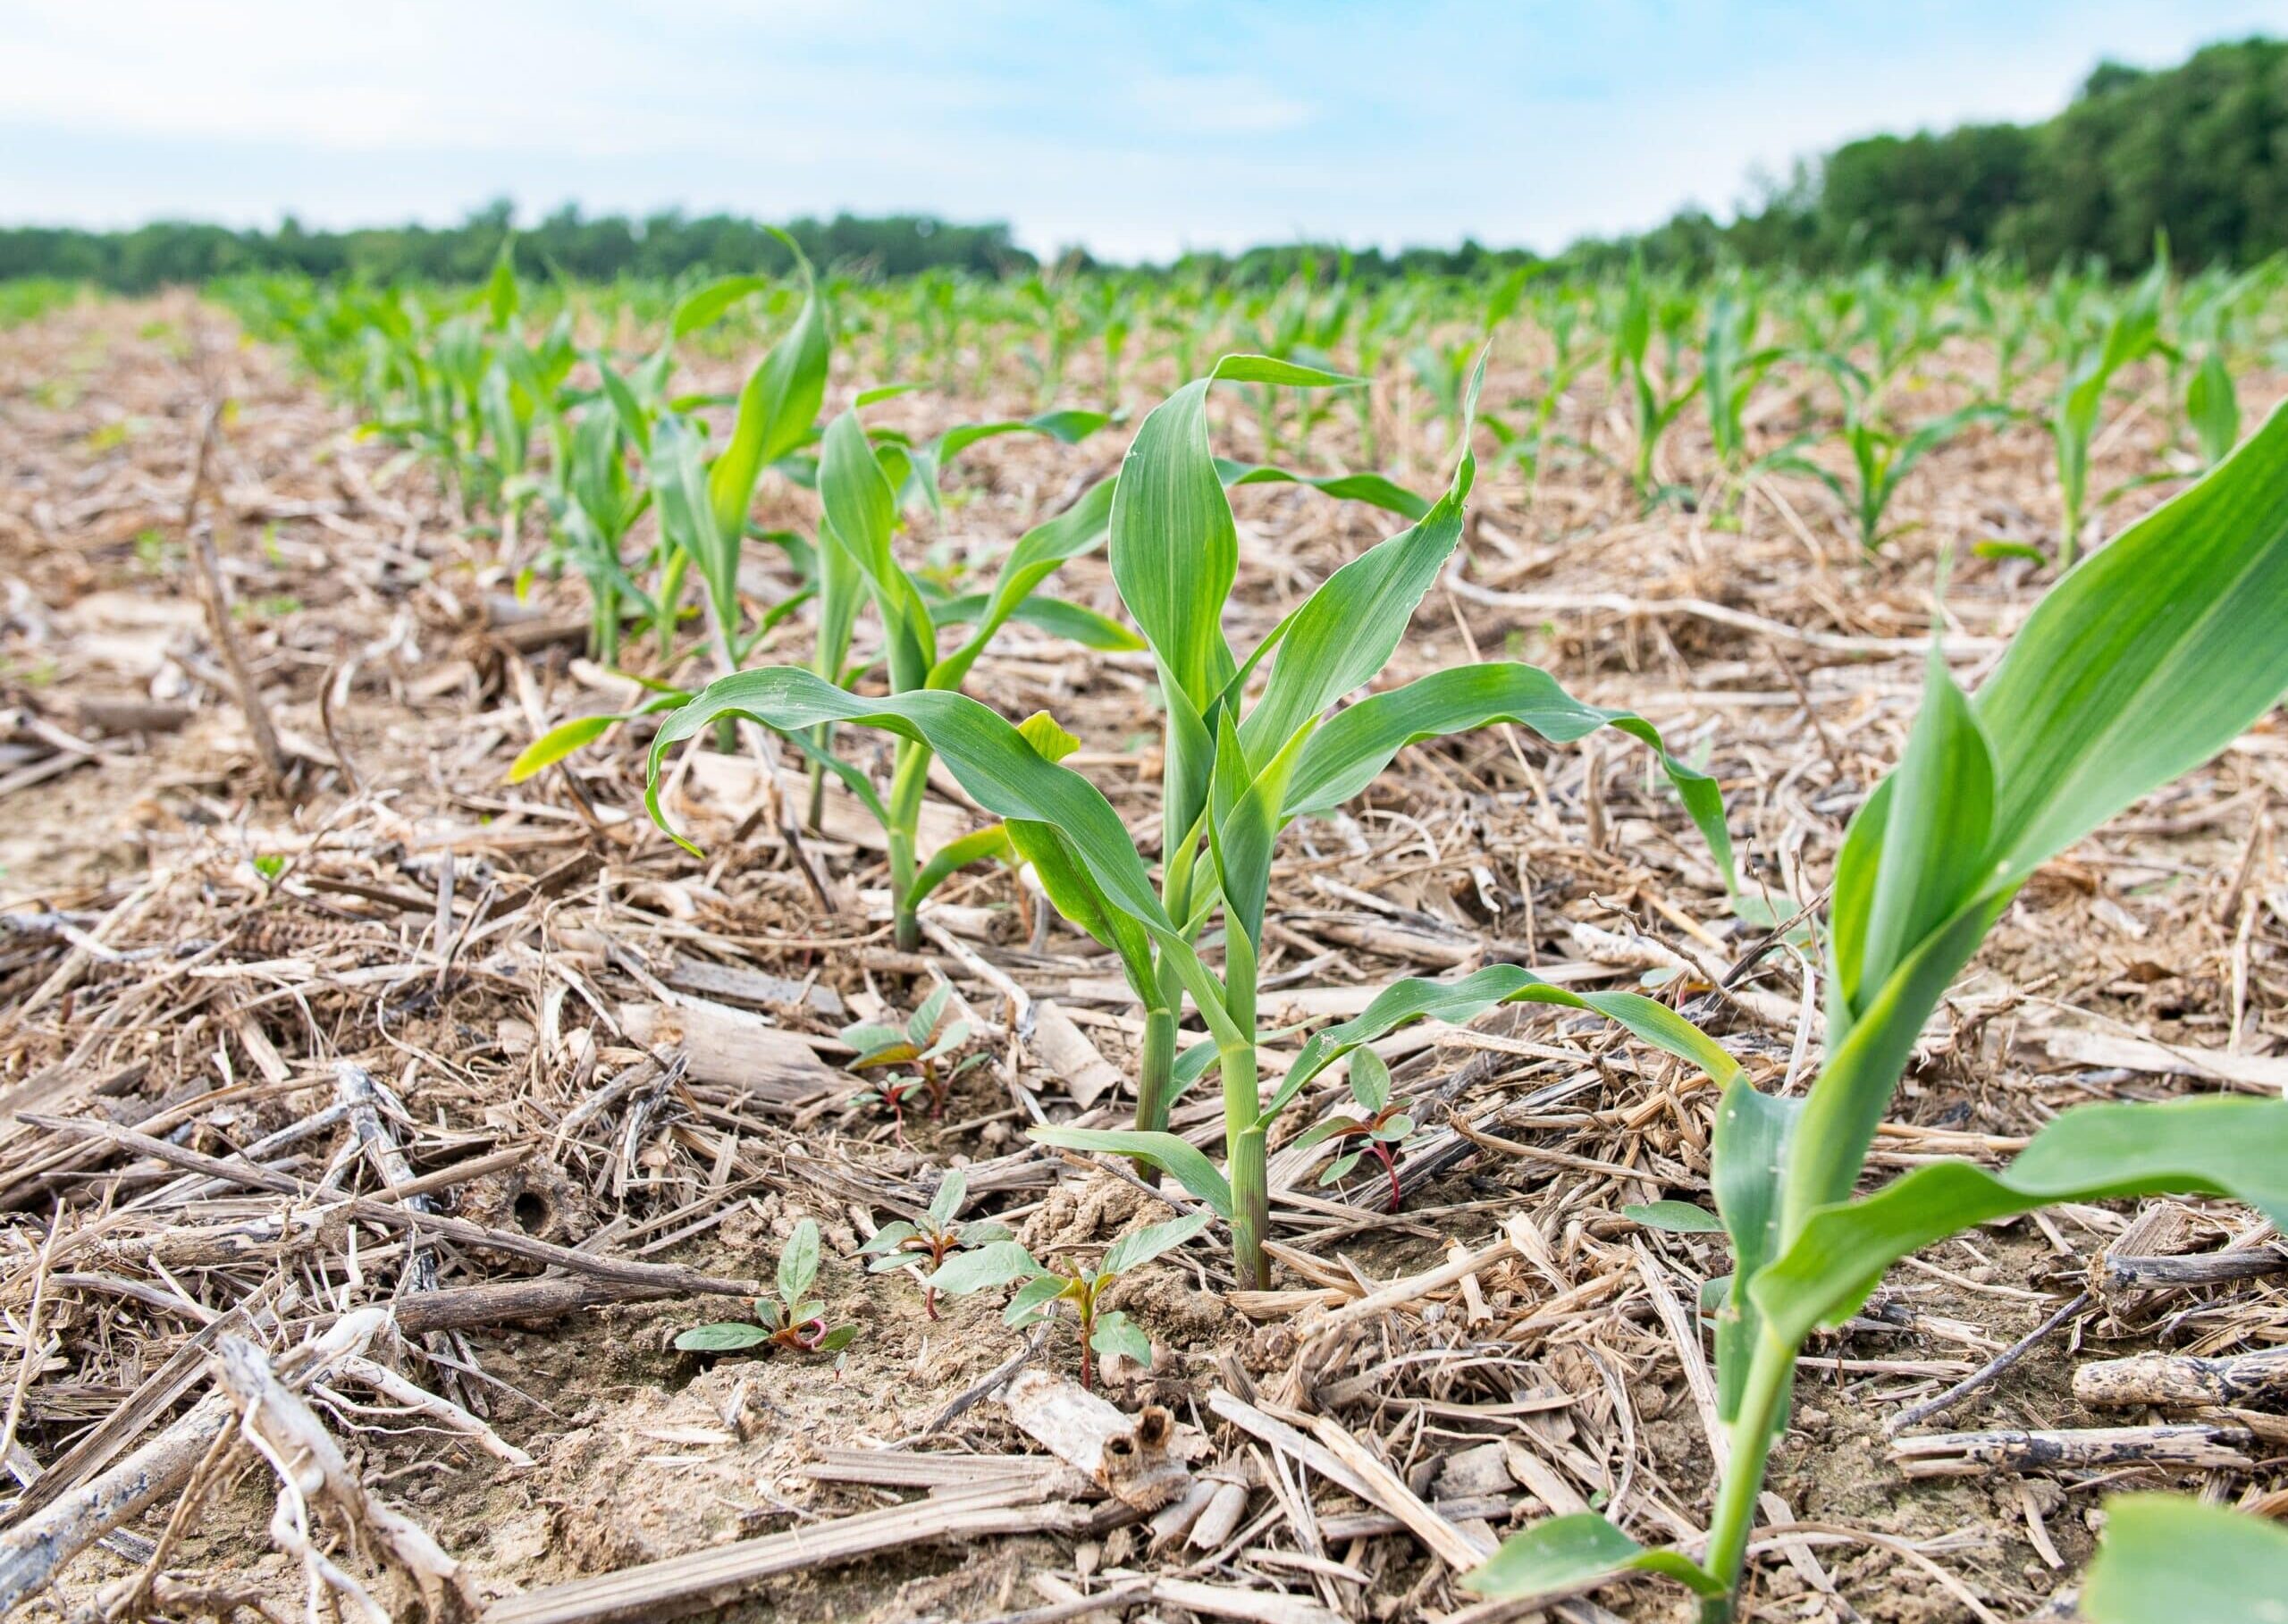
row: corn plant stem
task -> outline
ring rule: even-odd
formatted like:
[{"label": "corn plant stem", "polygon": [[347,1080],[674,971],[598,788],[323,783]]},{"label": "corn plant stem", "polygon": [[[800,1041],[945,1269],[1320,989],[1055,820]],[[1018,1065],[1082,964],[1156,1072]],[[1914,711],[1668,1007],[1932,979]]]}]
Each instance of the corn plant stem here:
[{"label": "corn plant stem", "polygon": [[1140,1059],[1135,1127],[1143,1131],[1165,1131],[1167,1121],[1173,1088],[1173,1069],[1177,1049],[1178,1028],[1175,1010],[1169,1006],[1147,1008]]},{"label": "corn plant stem", "polygon": [[1736,1418],[1729,1430],[1731,1448],[1718,1493],[1703,1567],[1725,1586],[1725,1595],[1703,1601],[1700,1624],[1733,1624],[1739,1583],[1771,1448],[1795,1371],[1796,1351],[1766,1332],[1756,1342]]},{"label": "corn plant stem", "polygon": [[1266,1129],[1258,1121],[1261,1109],[1255,1046],[1250,1043],[1221,1048],[1219,1057],[1224,1093],[1227,1172],[1232,1200],[1232,1225],[1235,1266],[1242,1289],[1264,1290],[1268,1288],[1268,1269],[1263,1244],[1269,1230]]},{"label": "corn plant stem", "polygon": [[904,740],[898,745],[889,795],[884,804],[889,818],[887,832],[896,945],[900,951],[917,951],[921,943],[916,897],[913,895],[916,878],[916,849],[921,807],[932,753],[926,746]]}]

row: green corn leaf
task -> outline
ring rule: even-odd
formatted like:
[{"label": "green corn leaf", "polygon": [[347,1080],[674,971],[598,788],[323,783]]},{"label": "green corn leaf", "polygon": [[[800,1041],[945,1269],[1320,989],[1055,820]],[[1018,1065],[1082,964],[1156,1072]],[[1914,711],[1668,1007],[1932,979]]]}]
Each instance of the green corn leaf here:
[{"label": "green corn leaf", "polygon": [[1904,957],[1948,918],[1982,879],[1994,804],[1994,768],[1990,752],[1966,699],[1954,683],[1936,648],[1929,661],[1922,703],[1900,762],[1863,816],[1855,819],[1838,865],[1832,915],[1837,995],[1855,1011],[1863,989],[1885,984]]},{"label": "green corn leaf", "polygon": [[718,1352],[740,1351],[765,1343],[774,1333],[757,1322],[719,1322],[691,1328],[677,1334],[672,1346],[682,1351]]},{"label": "green corn leaf", "polygon": [[900,691],[923,686],[936,661],[935,634],[930,612],[916,586],[896,561],[892,543],[896,520],[894,488],[883,471],[854,408],[836,417],[822,440],[818,484],[825,519],[821,535],[848,552],[862,574],[886,629],[892,685]]},{"label": "green corn leaf", "polygon": [[989,858],[1014,859],[1015,854],[1006,824],[997,823],[960,837],[939,848],[917,873],[907,899],[909,906],[916,905],[933,893],[949,876],[972,863]]},{"label": "green corn leaf", "polygon": [[1258,1121],[1266,1127],[1327,1064],[1413,1021],[1430,1017],[1461,1023],[1504,1002],[1538,1002],[1595,1013],[1612,1019],[1641,1039],[1697,1066],[1719,1082],[1729,1082],[1741,1068],[1716,1042],[1665,1006],[1641,995],[1628,993],[1579,993],[1553,985],[1517,965],[1493,964],[1451,982],[1407,978],[1378,994],[1358,1017],[1317,1032],[1306,1041]]},{"label": "green corn leaf", "polygon": [[827,721],[874,726],[935,749],[966,791],[990,812],[1013,820],[1028,820],[1053,826],[1112,904],[1140,921],[1174,933],[1144,865],[1117,813],[1087,778],[1042,759],[1011,724],[988,708],[959,694],[923,691],[862,699],[800,669],[780,667],[742,672],[716,681],[663,720],[652,750],[645,801],[652,817],[666,827],[658,802],[660,769],[669,749],[727,715],[746,715],[791,736]]},{"label": "green corn leaf", "polygon": [[2288,1532],[2259,1516],[2204,1503],[2189,1496],[2153,1493],[2115,1496],[2105,1501],[2106,1524],[2077,1606],[2090,1624],[2191,1624],[2196,1620],[2235,1624],[2288,1624]]},{"label": "green corn leaf", "polygon": [[1214,461],[1219,478],[1226,488],[1270,484],[1300,484],[1339,500],[1355,501],[1417,523],[1430,512],[1432,503],[1381,475],[1365,471],[1321,476],[1306,475],[1269,465],[1249,464],[1217,457]]},{"label": "green corn leaf", "polygon": [[575,718],[553,727],[534,738],[516,758],[509,769],[508,780],[511,785],[527,779],[599,738],[627,717],[618,713]]},{"label": "green corn leaf", "polygon": [[1101,652],[1143,652],[1148,646],[1137,634],[1114,618],[1081,604],[1037,593],[1021,602],[1011,618],[1083,647]]},{"label": "green corn leaf", "polygon": [[2276,1224],[2288,1224],[2288,1101],[2209,1097],[2153,1103],[2091,1105],[2067,1111],[2042,1129],[2005,1170],[1993,1174],[1968,1163],[1946,1161],[1917,1167],[1870,1197],[1814,1209],[1787,1250],[1750,1280],[1749,1294],[1774,1333],[1788,1345],[1798,1345],[1817,1325],[1838,1324],[1862,1303],[1893,1262],[1950,1234],[2063,1201],[2082,1202],[2168,1194],[2228,1196],[2254,1207]]},{"label": "green corn leaf", "polygon": [[677,301],[669,319],[670,336],[677,341],[714,323],[741,301],[757,292],[767,290],[772,284],[772,279],[756,273],[726,276],[694,290]]},{"label": "green corn leaf", "polygon": [[[1042,582],[1064,562],[1094,550],[1108,534],[1117,482],[1099,481],[1064,512],[1026,532],[1011,551],[988,598],[974,616],[948,615],[948,618],[975,621],[971,636],[930,673],[930,686],[957,690],[993,635],[1024,605]],[[1140,646],[1131,637],[1128,646]]]},{"label": "green corn leaf", "polygon": [[1590,1511],[1548,1519],[1505,1540],[1493,1557],[1461,1580],[1464,1588],[1493,1598],[1515,1598],[1546,1594],[1560,1595],[1599,1578],[1635,1572],[1653,1573],[1679,1580],[1701,1596],[1720,1597],[1727,1594],[1727,1586],[1674,1550],[1644,1548],[1606,1519]]},{"label": "green corn leaf", "polygon": [[1719,1415],[1728,1424],[1736,1418],[1752,1356],[1761,1334],[1761,1318],[1745,1289],[1747,1282],[1776,1254],[1780,1243],[1781,1191],[1790,1138],[1802,1107],[1801,1100],[1763,1095],[1741,1075],[1727,1082],[1718,1109],[1712,1147],[1712,1182],[1719,1213],[1732,1243],[1736,1265],[1714,1315]]},{"label": "green corn leaf", "polygon": [[743,387],[730,435],[709,474],[709,506],[719,534],[735,539],[743,533],[760,471],[806,442],[824,397],[829,352],[829,321],[808,262],[790,237],[771,228],[794,254],[806,294],[795,324],[766,355]]},{"label": "green corn leaf", "polygon": [[1708,845],[1728,888],[1733,885],[1732,853],[1717,781],[1670,755],[1653,725],[1633,713],[1588,705],[1570,696],[1549,672],[1523,663],[1490,662],[1445,669],[1364,700],[1328,718],[1308,742],[1290,787],[1283,812],[1287,819],[1330,811],[1365,789],[1401,748],[1414,743],[1504,720],[1524,726],[1552,743],[1568,744],[1608,725],[1628,734],[1656,750],[1663,770]]},{"label": "green corn leaf", "polygon": [[2288,691],[2288,414],[2276,410],[2231,459],[2068,573],[2038,605],[1973,703],[1995,758],[1996,797],[1992,860],[2001,875],[2021,879],[2143,795],[2209,760]]},{"label": "green corn leaf", "polygon": [[925,1285],[959,1296],[1041,1275],[1042,1267],[1022,1244],[1014,1241],[1005,1241],[955,1254],[924,1280]]},{"label": "green corn leaf", "polygon": [[1197,1235],[1211,1223],[1210,1214],[1196,1213],[1149,1226],[1122,1236],[1109,1247],[1098,1268],[1098,1276],[1115,1276],[1148,1262]]},{"label": "green corn leaf", "polygon": [[[1978,802],[1987,776],[1945,686],[1931,703],[1952,718],[1916,730],[1923,747],[1871,796],[1846,835],[1833,904],[1837,961],[1826,1064],[1805,1103],[1799,1141],[1817,1153],[1792,1157],[1784,1179],[1785,1228],[1790,1234],[1813,1209],[1846,1198],[1923,1021],[2033,870],[2138,798],[2215,756],[2288,690],[2288,414],[2277,412],[2225,463],[2068,573],[2037,606],[1967,710],[1990,760],[1991,813],[1977,859],[1918,846],[1925,819],[1952,840],[1964,837],[1956,814]],[[1888,892],[1915,900],[1892,905],[1928,925],[1921,938],[1896,941],[1888,966],[1870,959],[1870,931]],[[1914,813],[1894,806],[1901,784],[1922,778]],[[1930,876],[1952,874],[1960,890],[1942,909]],[[1886,878],[1897,845],[1913,883]]]},{"label": "green corn leaf", "polygon": [[816,1222],[806,1217],[797,1224],[780,1256],[778,1266],[778,1283],[780,1299],[791,1305],[798,1301],[816,1278],[820,1251],[820,1236]]},{"label": "green corn leaf", "polygon": [[1210,379],[1200,379],[1180,389],[1145,417],[1123,461],[1111,507],[1108,558],[1122,599],[1159,660],[1172,689],[1179,689],[1202,711],[1234,672],[1234,661],[1220,621],[1236,573],[1237,537],[1232,511],[1210,456],[1205,402]]},{"label": "green corn leaf", "polygon": [[1724,1223],[1716,1214],[1692,1203],[1670,1199],[1646,1204],[1626,1204],[1621,1209],[1622,1215],[1647,1227],[1672,1234],[1724,1233]]},{"label": "green corn leaf", "polygon": [[2239,436],[2241,415],[2234,382],[2221,350],[2211,349],[2187,384],[2186,416],[2192,428],[2203,463],[2213,467],[2230,453]]},{"label": "green corn leaf", "polygon": [[[1460,537],[1465,506],[1476,473],[1466,434],[1463,451],[1446,494],[1418,523],[1341,567],[1287,620],[1265,692],[1245,719],[1239,735],[1251,756],[1282,748],[1295,732],[1343,695],[1370,682],[1389,661],[1423,597],[1451,556]],[[1469,391],[1473,407],[1483,372],[1483,361]]]},{"label": "green corn leaf", "polygon": [[1090,1348],[1099,1355],[1119,1354],[1141,1367],[1149,1367],[1151,1360],[1151,1346],[1144,1332],[1121,1310],[1109,1310],[1098,1315],[1090,1338]]},{"label": "green corn leaf", "polygon": [[1197,1199],[1207,1204],[1216,1216],[1229,1218],[1232,1207],[1229,1182],[1202,1151],[1172,1132],[1133,1130],[1101,1130],[1037,1126],[1027,1131],[1035,1141],[1062,1149],[1136,1157],[1161,1169]]}]

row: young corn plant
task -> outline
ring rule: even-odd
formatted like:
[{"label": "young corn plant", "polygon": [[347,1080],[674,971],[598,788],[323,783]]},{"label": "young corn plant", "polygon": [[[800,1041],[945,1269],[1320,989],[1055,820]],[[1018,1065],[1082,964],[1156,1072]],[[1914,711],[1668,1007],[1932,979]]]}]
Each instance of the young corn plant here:
[{"label": "young corn plant", "polygon": [[[1631,479],[1640,501],[1649,509],[1661,495],[1653,475],[1658,444],[1703,382],[1699,374],[1679,386],[1676,382],[1678,338],[1690,307],[1679,300],[1661,299],[1645,282],[1641,263],[1634,260],[1623,289],[1611,357],[1613,377],[1628,379],[1635,427],[1635,454]],[[1656,329],[1664,341],[1665,364],[1654,358]]]},{"label": "young corn plant", "polygon": [[1934,649],[1922,706],[1898,766],[1872,793],[1846,832],[1831,889],[1825,1065],[1804,1098],[1770,1098],[1735,1076],[1720,1099],[1710,1178],[1735,1257],[1714,1319],[1720,1410],[1728,1445],[1705,1551],[1647,1550],[1593,1513],[1560,1518],[1514,1536],[1468,1583],[1487,1595],[1514,1596],[1632,1570],[1667,1574],[1698,1592],[1706,1624],[1729,1624],[1767,1459],[1784,1431],[1798,1353],[1812,1333],[1852,1316],[1895,1261],[1949,1235],[2054,1204],[2183,1192],[2233,1197],[2288,1222],[2288,1101],[2225,1098],[2078,1107],[2055,1118],[1999,1173],[1956,1160],[1923,1165],[1864,1197],[1855,1194],[1875,1134],[1928,1017],[2021,888],[2038,868],[2134,801],[2208,761],[2281,699],[2288,676],[2288,414],[2276,414],[2231,460],[2065,576],[2036,609],[1974,700],[1960,693]]},{"label": "young corn plant", "polygon": [[2057,566],[2070,569],[2077,556],[2088,512],[2091,447],[2098,432],[2107,391],[2119,370],[2154,352],[2160,344],[2159,329],[2167,269],[2166,261],[2158,258],[2152,269],[2111,313],[2096,341],[2082,342],[2072,355],[2049,419],[2063,507]]},{"label": "young corn plant", "polygon": [[1911,433],[1900,434],[1872,421],[1868,393],[1847,389],[1842,439],[1852,462],[1848,479],[1794,450],[1783,450],[1766,461],[1771,469],[1813,477],[1826,486],[1850,513],[1863,550],[1872,554],[1896,532],[1885,529],[1888,506],[1909,473],[1924,458],[1976,424],[2007,418],[2008,409],[1990,403],[1964,407],[1926,422]]},{"label": "young corn plant", "polygon": [[[968,1195],[965,1175],[956,1168],[946,1172],[921,1221],[896,1220],[880,1228],[860,1250],[860,1255],[872,1258],[869,1272],[876,1274],[921,1267],[933,1275],[957,1253],[1011,1241],[1015,1238],[1005,1225],[988,1221],[957,1222],[957,1216]],[[938,1286],[923,1279],[925,1312],[931,1321],[938,1320]]]},{"label": "young corn plant", "polygon": [[757,1298],[753,1320],[718,1322],[694,1327],[677,1334],[673,1344],[678,1351],[713,1353],[741,1351],[759,1348],[812,1354],[837,1352],[849,1346],[858,1334],[856,1325],[828,1326],[824,1304],[808,1296],[816,1280],[820,1251],[820,1232],[814,1221],[805,1217],[797,1224],[779,1258],[777,1272],[777,1297]]},{"label": "young corn plant", "polygon": [[[884,698],[860,697],[791,668],[749,672],[717,682],[664,720],[653,745],[646,800],[656,820],[660,768],[674,744],[729,715],[752,716],[789,734],[829,722],[876,727],[937,754],[975,802],[997,817],[1060,914],[1115,952],[1146,1014],[1134,1130],[1035,1130],[1045,1143],[1133,1157],[1165,1171],[1230,1223],[1240,1276],[1251,1286],[1267,1280],[1266,1136],[1281,1112],[1326,1067],[1412,1019],[1465,1019],[1505,1000],[1529,999],[1598,1012],[1703,1068],[1732,1069],[1722,1050],[1666,1007],[1637,994],[1573,994],[1513,966],[1495,966],[1454,983],[1403,980],[1377,997],[1358,1018],[1314,1037],[1266,1101],[1259,1074],[1257,968],[1274,850],[1280,830],[1300,817],[1330,812],[1366,788],[1405,745],[1506,720],[1562,744],[1610,725],[1651,745],[1729,878],[1731,855],[1716,783],[1670,756],[1643,718],[1580,703],[1537,667],[1499,661],[1445,669],[1336,710],[1337,702],[1373,681],[1393,655],[1416,608],[1457,545],[1476,465],[1465,446],[1448,492],[1417,523],[1342,567],[1241,661],[1222,630],[1238,559],[1237,530],[1209,443],[1206,396],[1218,381],[1322,388],[1345,380],[1266,358],[1233,356],[1174,394],[1141,424],[1112,493],[1108,556],[1119,595],[1156,659],[1165,723],[1159,883],[1117,813],[1092,783],[1049,759],[999,714],[948,689],[902,687]],[[1213,1065],[1224,1090],[1224,1169],[1165,1128],[1172,1100]],[[1187,997],[1207,1037],[1179,1057],[1178,1027]],[[1220,915],[1221,970],[1211,966],[1208,926]]]},{"label": "young corn plant", "polygon": [[1023,1282],[1005,1309],[1005,1322],[1018,1328],[1041,1323],[1069,1308],[1076,1325],[1083,1389],[1093,1389],[1094,1357],[1117,1353],[1148,1367],[1152,1355],[1148,1338],[1123,1310],[1100,1308],[1099,1299],[1117,1278],[1198,1234],[1212,1220],[1209,1214],[1198,1213],[1139,1230],[1115,1241],[1096,1265],[1043,1265],[1016,1240],[999,1241],[956,1256],[935,1270],[924,1283],[933,1290],[960,1295]]}]

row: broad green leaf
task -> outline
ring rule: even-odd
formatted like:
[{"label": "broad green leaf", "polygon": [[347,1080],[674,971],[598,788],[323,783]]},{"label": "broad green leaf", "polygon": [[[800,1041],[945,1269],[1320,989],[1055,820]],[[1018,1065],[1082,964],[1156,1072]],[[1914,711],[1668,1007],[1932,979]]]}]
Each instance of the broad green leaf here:
[{"label": "broad green leaf", "polygon": [[1156,1258],[1202,1232],[1212,1220],[1208,1213],[1196,1213],[1149,1226],[1120,1237],[1108,1248],[1097,1271],[1100,1277],[1120,1275]]},{"label": "broad green leaf", "polygon": [[1030,714],[1017,725],[1017,730],[1043,759],[1053,763],[1060,762],[1079,749],[1081,741],[1060,726],[1050,712],[1042,710]]},{"label": "broad green leaf", "polygon": [[1035,1141],[1064,1149],[1131,1157],[1143,1159],[1175,1178],[1181,1186],[1210,1207],[1216,1216],[1228,1218],[1232,1209],[1229,1184],[1203,1152],[1178,1136],[1164,1132],[1131,1130],[1099,1130],[1038,1126],[1027,1131]]},{"label": "broad green leaf", "polygon": [[1042,1274],[1041,1266],[1021,1243],[1014,1241],[1005,1241],[955,1254],[924,1279],[925,1285],[959,1296]]},{"label": "broad green leaf", "polygon": [[1099,1355],[1119,1354],[1141,1367],[1150,1367],[1152,1348],[1145,1333],[1121,1310],[1110,1310],[1098,1315],[1089,1346]]},{"label": "broad green leaf", "polygon": [[1549,672],[1524,663],[1489,662],[1448,669],[1364,700],[1330,717],[1313,736],[1298,767],[1283,811],[1288,819],[1333,810],[1365,789],[1400,750],[1411,744],[1505,720],[1524,726],[1553,744],[1570,743],[1608,725],[1628,733],[1655,750],[1664,771],[1712,851],[1728,888],[1734,882],[1731,847],[1717,781],[1670,755],[1653,725],[1633,713],[1588,705],[1570,696]]},{"label": "broad green leaf", "polygon": [[1581,994],[1552,984],[1519,966],[1497,963],[1451,982],[1407,978],[1379,993],[1358,1016],[1315,1034],[1305,1042],[1259,1120],[1266,1127],[1310,1081],[1336,1060],[1413,1021],[1428,1017],[1461,1023],[1504,1002],[1536,1002],[1593,1012],[1612,1019],[1639,1038],[1697,1066],[1718,1082],[1728,1082],[1740,1073],[1739,1064],[1713,1040],[1667,1006],[1642,995],[1619,992]]},{"label": "broad green leaf", "polygon": [[2187,1495],[2150,1493],[2114,1496],[2105,1501],[2106,1523],[2078,1604],[2089,1624],[2190,1624],[2208,1620],[2233,1624],[2288,1624],[2288,1530],[2258,1515],[2204,1503]]},{"label": "broad green leaf", "polygon": [[[897,1220],[883,1225],[860,1248],[860,1256],[895,1253],[903,1241],[919,1233],[917,1226],[910,1221]],[[902,1260],[893,1258],[890,1261],[894,1264]]]},{"label": "broad green leaf", "polygon": [[1920,1166],[1869,1197],[1812,1211],[1786,1250],[1749,1282],[1750,1295],[1777,1336],[1796,1346],[1818,1325],[1838,1324],[1857,1308],[1893,1262],[1950,1234],[2062,1201],[2085,1202],[2166,1194],[2201,1194],[2230,1197],[2256,1207],[2276,1225],[2288,1224],[2288,1101],[2211,1097],[2155,1103],[2090,1105],[2067,1111],[2041,1130],[2006,1169],[1995,1174],[1965,1162],[1943,1161]]},{"label": "broad green leaf", "polygon": [[1392,1077],[1386,1063],[1370,1048],[1362,1047],[1352,1050],[1348,1067],[1348,1082],[1354,1099],[1369,1114],[1379,1113],[1389,1102],[1392,1087]]},{"label": "broad green leaf", "polygon": [[1644,1571],[1678,1579],[1703,1596],[1723,1596],[1727,1587],[1676,1551],[1644,1547],[1604,1518],[1589,1511],[1544,1520],[1504,1541],[1493,1557],[1461,1580],[1464,1588],[1495,1599],[1566,1592],[1602,1577]]},{"label": "broad green leaf", "polygon": [[1012,1326],[1022,1327],[1047,1317],[1054,1304],[1069,1295],[1074,1289],[1074,1283],[1066,1276],[1051,1272],[1042,1272],[1027,1281],[1012,1297],[1003,1311],[1004,1323]]},{"label": "broad green leaf", "polygon": [[812,1351],[818,1354],[832,1354],[840,1352],[854,1343],[860,1327],[854,1325],[845,1325],[830,1329],[820,1341]]},{"label": "broad green leaf", "polygon": [[1626,1204],[1621,1209],[1622,1215],[1649,1228],[1673,1233],[1689,1234],[1725,1233],[1722,1219],[1704,1207],[1682,1200],[1666,1199],[1646,1204]]},{"label": "broad green leaf", "polygon": [[768,1342],[773,1332],[758,1323],[751,1322],[720,1322],[691,1328],[678,1334],[672,1343],[678,1351],[710,1352],[734,1351],[753,1347]]},{"label": "broad green leaf", "polygon": [[778,1263],[778,1283],[780,1299],[791,1305],[798,1301],[816,1279],[820,1250],[820,1235],[815,1221],[806,1217],[798,1223],[788,1240]]}]

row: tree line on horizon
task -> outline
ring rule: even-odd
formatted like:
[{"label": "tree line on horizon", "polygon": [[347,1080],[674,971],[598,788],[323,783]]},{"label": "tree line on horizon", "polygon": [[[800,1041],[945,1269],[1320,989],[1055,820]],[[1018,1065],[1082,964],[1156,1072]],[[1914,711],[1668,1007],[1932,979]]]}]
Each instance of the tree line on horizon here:
[{"label": "tree line on horizon", "polygon": [[[1853,140],[1810,164],[1729,222],[1694,207],[1644,232],[1577,241],[1554,257],[1476,243],[1389,252],[1300,242],[1182,256],[1165,270],[1206,280],[1256,285],[1315,269],[1369,280],[1427,273],[1462,275],[1539,265],[1597,273],[1639,256],[1654,267],[1692,272],[1730,262],[1832,272],[1874,263],[1931,269],[1959,255],[2000,255],[2039,271],[2097,260],[2122,269],[2147,263],[2160,235],[2179,266],[2250,264],[2288,248],[2288,41],[2258,38],[2208,46],[2173,69],[2100,63],[2059,114],[2036,124],[1986,123]],[[0,227],[0,280],[51,276],[133,293],[245,273],[301,273],[316,278],[464,282],[483,277],[514,226],[513,205],[501,200],[457,223],[311,231],[289,215],[275,231],[163,221],[121,231],[38,226]],[[758,221],[724,214],[588,216],[570,204],[513,233],[519,270],[593,281],[788,270],[788,250]],[[786,228],[813,262],[855,276],[889,279],[938,269],[988,278],[1030,274],[1043,267],[1003,223],[959,224],[914,214],[871,218],[798,219]],[[1057,263],[1066,268],[1098,268],[1086,250],[1070,249]]]}]

